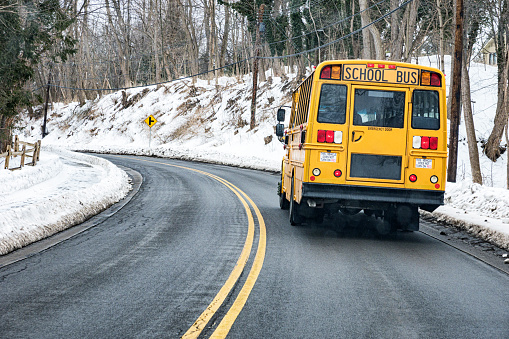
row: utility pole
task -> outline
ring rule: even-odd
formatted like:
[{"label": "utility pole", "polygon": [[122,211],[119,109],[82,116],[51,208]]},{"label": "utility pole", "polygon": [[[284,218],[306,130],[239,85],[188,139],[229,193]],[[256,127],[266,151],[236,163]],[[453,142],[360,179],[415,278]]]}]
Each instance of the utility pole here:
[{"label": "utility pole", "polygon": [[44,138],[47,134],[46,130],[47,118],[47,114],[49,98],[50,84],[51,74],[51,70],[48,77],[48,81],[46,91],[46,95],[44,113],[44,120],[42,130],[42,138]]},{"label": "utility pole", "polygon": [[251,116],[250,129],[253,130],[255,126],[256,116],[256,99],[257,93],[258,71],[258,59],[260,55],[260,25],[262,21],[265,4],[261,4],[259,9],[258,16],[256,23],[256,35],[254,56],[253,65],[253,84],[252,95],[251,112]]},{"label": "utility pole", "polygon": [[452,78],[452,89],[453,95],[451,99],[450,125],[449,142],[449,153],[447,175],[447,182],[456,182],[458,150],[459,123],[461,110],[461,74],[462,68],[463,36],[463,18],[464,14],[463,5],[463,0],[456,0],[456,20],[455,41],[454,62],[454,66]]}]

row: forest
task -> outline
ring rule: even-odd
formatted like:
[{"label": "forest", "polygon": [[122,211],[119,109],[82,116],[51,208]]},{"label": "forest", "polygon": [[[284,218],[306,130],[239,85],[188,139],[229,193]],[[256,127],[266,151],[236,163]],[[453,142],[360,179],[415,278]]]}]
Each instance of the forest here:
[{"label": "forest", "polygon": [[[5,133],[12,125],[20,111],[46,101],[57,102],[86,101],[114,91],[133,87],[165,83],[188,77],[212,80],[220,76],[240,76],[253,72],[253,64],[258,63],[263,78],[263,70],[271,69],[277,75],[281,75],[285,65],[303,75],[311,66],[330,59],[371,59],[415,62],[417,56],[432,56],[438,59],[439,68],[444,68],[444,55],[453,55],[456,23],[456,1],[449,0],[216,0],[0,0],[0,132]],[[474,125],[468,126],[471,114],[468,72],[470,61],[481,59],[483,47],[490,41],[495,43],[498,72],[498,98],[494,128],[489,139],[483,142],[484,153],[494,162],[506,148],[501,143],[507,126],[508,90],[508,43],[509,23],[508,0],[475,0],[464,3],[462,83],[462,101],[470,144],[477,145]],[[481,181],[480,177],[473,176],[475,182]],[[471,161],[475,161],[476,154],[471,154]]]}]

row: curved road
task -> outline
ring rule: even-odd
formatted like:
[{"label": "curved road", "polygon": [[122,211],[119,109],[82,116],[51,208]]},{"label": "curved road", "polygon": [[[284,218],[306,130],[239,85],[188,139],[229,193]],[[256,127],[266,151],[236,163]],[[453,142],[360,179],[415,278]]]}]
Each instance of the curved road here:
[{"label": "curved road", "polygon": [[277,175],[244,169],[145,157],[103,156],[111,161],[138,171],[144,177],[140,190],[124,208],[98,225],[40,253],[0,269],[0,338],[164,338],[225,336],[238,338],[509,338],[509,276],[439,241],[419,232],[380,237],[375,230],[377,222],[360,214],[341,224],[367,226],[361,231],[353,227],[341,227],[327,219],[323,225],[290,226],[286,211],[279,210],[276,192]]}]

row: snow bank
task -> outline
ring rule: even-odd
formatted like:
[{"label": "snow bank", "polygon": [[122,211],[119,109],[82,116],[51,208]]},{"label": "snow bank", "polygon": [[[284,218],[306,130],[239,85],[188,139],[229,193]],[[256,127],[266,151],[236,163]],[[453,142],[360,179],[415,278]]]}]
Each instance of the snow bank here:
[{"label": "snow bank", "polygon": [[448,183],[448,188],[445,195],[445,206],[441,206],[435,211],[432,214],[437,220],[452,224],[467,231],[471,234],[495,244],[498,246],[509,250],[509,191],[505,189],[482,186],[468,181],[458,182],[460,183]]},{"label": "snow bank", "polygon": [[0,170],[0,254],[4,254],[46,237],[84,221],[125,197],[131,188],[127,174],[107,160],[91,156],[53,148],[43,147],[41,154],[41,160],[35,167],[25,166],[22,170],[16,171]]}]

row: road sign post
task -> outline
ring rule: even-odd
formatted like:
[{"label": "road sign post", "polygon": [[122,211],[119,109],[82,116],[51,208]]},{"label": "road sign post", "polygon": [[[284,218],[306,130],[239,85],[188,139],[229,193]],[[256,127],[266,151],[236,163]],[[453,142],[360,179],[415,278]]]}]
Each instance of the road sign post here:
[{"label": "road sign post", "polygon": [[151,129],[157,122],[157,120],[151,115],[144,120],[144,121],[149,127],[149,148],[151,148]]}]

